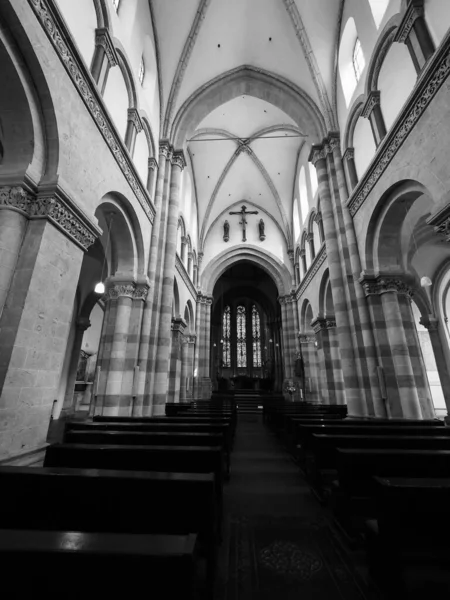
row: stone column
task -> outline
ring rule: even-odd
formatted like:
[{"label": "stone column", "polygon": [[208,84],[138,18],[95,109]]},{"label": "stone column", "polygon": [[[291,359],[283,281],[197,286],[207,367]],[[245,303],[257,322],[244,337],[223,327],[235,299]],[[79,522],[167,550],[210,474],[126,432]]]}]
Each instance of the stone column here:
[{"label": "stone column", "polygon": [[390,346],[400,400],[400,405],[395,412],[401,417],[415,419],[422,419],[422,413],[416,385],[413,366],[410,355],[404,327],[402,313],[399,300],[399,294],[410,294],[410,288],[399,278],[380,276],[377,281],[382,305],[388,340]]},{"label": "stone column", "polygon": [[330,282],[334,306],[342,368],[345,386],[345,393],[349,416],[361,417],[367,415],[367,407],[363,399],[355,367],[355,358],[349,320],[349,309],[347,305],[338,243],[326,161],[327,150],[322,146],[313,146],[310,156],[310,160],[315,165],[318,177],[320,198],[330,278]]},{"label": "stone column", "polygon": [[200,381],[201,375],[201,371],[203,367],[200,363],[200,359],[202,348],[202,337],[205,301],[203,301],[203,296],[199,293],[197,298],[196,311],[196,317],[195,321],[196,327],[196,339],[194,355],[194,382],[193,397],[199,400],[201,390]]},{"label": "stone column", "polygon": [[25,189],[19,186],[5,186],[0,188],[0,317],[1,315],[12,280],[26,230],[28,219],[27,213],[29,205],[31,201],[31,197]]},{"label": "stone column", "polygon": [[180,403],[180,391],[182,375],[182,363],[183,359],[182,352],[183,345],[182,344],[186,324],[182,318],[174,318],[172,321],[172,332],[171,349],[170,366],[168,392],[168,402],[175,403]]},{"label": "stone column", "polygon": [[193,361],[194,363],[194,348],[196,339],[196,335],[184,335],[181,341],[182,346],[181,373],[180,396],[180,402],[187,402],[192,395]]},{"label": "stone column", "polygon": [[56,406],[53,417],[56,418],[58,414],[62,413],[63,416],[68,416],[74,414],[75,408],[73,401],[76,379],[77,372],[84,333],[91,325],[90,319],[84,317],[79,317],[76,322],[75,329],[75,335],[72,348],[69,365],[66,388],[65,394],[63,399],[62,406]]},{"label": "stone column", "polygon": [[307,334],[300,334],[298,339],[301,347],[301,353],[303,357],[305,378],[305,392],[306,396],[303,400],[315,402],[320,400],[318,380],[316,346],[315,348],[316,339],[315,335],[306,333]]},{"label": "stone column", "polygon": [[309,245],[311,260],[311,262],[313,262],[315,258],[316,254],[314,244],[314,237],[313,233],[309,233],[307,237],[307,241]]},{"label": "stone column", "polygon": [[303,248],[302,248],[299,253],[302,264],[303,274],[303,278],[306,274],[308,269],[307,266],[305,249]]},{"label": "stone column", "polygon": [[318,316],[312,324],[316,337],[317,343],[318,365],[321,383],[321,393],[326,403],[331,404],[345,404],[345,398],[343,376],[340,362],[339,347],[336,330],[336,320],[332,317],[325,318]]},{"label": "stone column", "polygon": [[187,239],[185,236],[182,236],[181,239],[181,252],[180,259],[184,266],[185,263],[186,253]]},{"label": "stone column", "polygon": [[387,132],[383,116],[381,111],[380,98],[380,91],[371,91],[368,96],[366,103],[361,113],[362,117],[369,119],[373,134],[376,146],[378,147],[386,135]]},{"label": "stone column", "polygon": [[190,278],[192,278],[192,268],[193,258],[193,254],[192,252],[188,252],[188,258],[187,271]]},{"label": "stone column", "polygon": [[420,323],[427,328],[429,334],[438,373],[448,413],[450,416],[450,350],[447,341],[445,332],[443,329],[443,325],[437,318],[432,315],[428,315],[420,319]]},{"label": "stone column", "polygon": [[154,404],[153,411],[155,415],[164,414],[168,382],[167,378],[169,363],[169,350],[171,330],[174,279],[176,256],[177,233],[179,208],[180,185],[182,171],[186,164],[182,151],[177,151],[173,154],[166,237],[161,294],[158,345],[155,368],[154,391]]},{"label": "stone column", "polygon": [[370,397],[367,401],[373,405],[368,407],[369,413],[377,417],[386,418],[386,409],[385,404],[381,397],[381,393],[378,376],[378,361],[373,330],[364,290],[359,281],[361,274],[361,263],[353,220],[347,207],[348,195],[343,164],[340,151],[339,138],[332,138],[331,143],[342,212],[343,230],[348,252],[348,265],[352,280],[349,284],[351,295],[356,309],[354,317],[357,326],[360,330],[360,335],[356,337],[356,347],[357,356],[362,362],[362,370],[370,388]]},{"label": "stone column", "polygon": [[118,59],[115,48],[111,39],[108,29],[104,28],[98,28],[95,32],[95,48],[91,66],[91,73],[102,95],[103,95],[105,89],[110,68],[114,67],[118,65]]},{"label": "stone column", "polygon": [[[1,342],[0,357],[0,458],[33,449],[45,444],[53,402],[57,395],[72,317],[75,295],[84,253],[94,241],[99,231],[74,206],[71,200],[57,185],[43,187],[37,197],[23,189],[23,193],[1,188],[0,201],[2,205],[21,200],[21,211],[27,215],[28,221],[18,254],[18,245],[12,242],[12,252],[15,257],[14,272],[0,319]],[[20,234],[24,229],[21,221],[4,217],[9,211],[2,210],[2,238],[9,226],[3,226],[7,222]]]},{"label": "stone column", "polygon": [[125,144],[127,147],[131,156],[133,157],[137,135],[143,130],[143,126],[141,118],[137,109],[133,107],[128,109],[128,116],[127,127],[125,137]]},{"label": "stone column", "polygon": [[107,301],[114,305],[110,313],[114,318],[111,334],[111,345],[109,355],[103,357],[102,364],[102,369],[105,378],[104,385],[104,392],[100,398],[101,414],[105,416],[115,416],[120,415],[131,416],[131,386],[127,394],[124,394],[122,385],[126,366],[127,345],[135,285],[134,282],[119,282],[110,278],[106,294]]},{"label": "stone column", "polygon": [[146,188],[152,200],[155,201],[155,190],[157,182],[158,170],[158,163],[154,157],[148,158],[148,171],[147,184]]},{"label": "stone column", "polygon": [[289,358],[290,352],[289,335],[288,331],[289,323],[287,314],[286,297],[280,297],[279,300],[281,308],[282,324],[282,345],[283,355],[284,375],[284,379],[288,379],[292,377],[291,366],[291,362]]},{"label": "stone column", "polygon": [[358,179],[354,157],[354,152],[355,152],[353,147],[348,147],[345,151],[342,159],[345,166],[348,187],[351,191],[355,188],[358,183]]},{"label": "stone column", "polygon": [[141,376],[140,371],[141,367],[139,354],[141,346],[141,334],[143,330],[143,322],[146,304],[149,288],[148,278],[140,276],[136,282],[136,286],[133,293],[133,300],[130,318],[129,331],[127,339],[126,362],[126,367],[123,380],[123,394],[131,395],[132,405],[132,416],[142,416],[142,394],[140,394],[140,380]]},{"label": "stone column", "polygon": [[419,74],[428,60],[433,54],[435,50],[434,44],[424,17],[424,0],[410,0],[409,4],[405,12],[394,39],[395,42],[406,44],[417,73]]},{"label": "stone column", "polygon": [[323,225],[322,213],[320,211],[316,213],[315,220],[318,225],[319,229],[320,242],[323,244],[325,240],[325,237]]},{"label": "stone column", "polygon": [[204,335],[203,342],[203,350],[204,348],[203,361],[204,366],[203,368],[202,391],[202,397],[205,399],[209,399],[211,395],[211,351],[211,314],[213,298],[211,297],[205,297],[204,318],[204,327],[203,331]]},{"label": "stone column", "polygon": [[197,265],[194,264],[193,269],[193,282],[194,286],[197,286],[198,284],[198,269]]}]

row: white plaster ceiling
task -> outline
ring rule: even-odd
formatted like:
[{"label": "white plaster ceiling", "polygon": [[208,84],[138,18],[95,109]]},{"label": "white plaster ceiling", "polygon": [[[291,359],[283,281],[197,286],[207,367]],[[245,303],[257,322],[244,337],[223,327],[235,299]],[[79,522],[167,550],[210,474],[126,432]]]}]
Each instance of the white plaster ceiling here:
[{"label": "white plaster ceiling", "polygon": [[[151,0],[159,51],[159,59],[162,78],[162,118],[169,128],[181,106],[206,83],[232,70],[245,65],[262,69],[293,84],[309,97],[321,112],[331,130],[336,39],[343,0]],[[288,240],[299,149],[308,141],[308,132],[300,130],[286,113],[264,100],[245,94],[216,107],[198,124],[187,147],[190,154],[197,198],[200,238],[205,235],[215,220],[239,200],[250,202],[270,214],[283,230]],[[235,153],[242,141],[246,141],[250,151]],[[267,139],[255,139],[262,135]]]}]

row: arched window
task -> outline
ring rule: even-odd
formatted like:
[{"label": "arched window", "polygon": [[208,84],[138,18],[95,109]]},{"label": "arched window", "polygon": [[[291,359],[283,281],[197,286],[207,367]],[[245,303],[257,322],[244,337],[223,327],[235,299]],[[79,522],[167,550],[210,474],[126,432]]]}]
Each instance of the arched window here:
[{"label": "arched window", "polygon": [[298,201],[297,198],[294,199],[293,218],[294,242],[295,240],[296,242],[300,234],[301,228],[300,218],[299,213]]},{"label": "arched window", "polygon": [[224,309],[223,316],[222,326],[223,356],[222,358],[223,362],[223,367],[231,367],[231,346],[230,341],[231,319],[231,310],[229,305]]},{"label": "arched window", "polygon": [[378,29],[385,14],[389,4],[389,0],[369,0],[369,3],[375,23],[376,27]]},{"label": "arched window", "polygon": [[300,208],[301,216],[301,225],[303,225],[305,221],[309,211],[308,193],[307,188],[305,167],[302,167],[300,172],[299,179]]},{"label": "arched window", "polygon": [[318,184],[317,171],[314,165],[310,163],[309,167],[310,173],[311,191],[314,198],[318,188]]},{"label": "arched window", "polygon": [[253,353],[253,367],[262,367],[261,358],[261,339],[260,322],[260,318],[259,313],[255,305],[253,305],[252,310],[252,331]]},{"label": "arched window", "polygon": [[244,306],[241,305],[237,307],[236,321],[237,327],[237,364],[238,368],[246,368],[247,366],[246,336],[246,310]]},{"label": "arched window", "polygon": [[365,61],[361,45],[359,38],[357,38],[354,46],[353,53],[352,62],[356,80],[358,82],[360,78],[365,65]]},{"label": "arched window", "polygon": [[145,74],[145,65],[144,58],[142,55],[139,67],[138,76],[139,81],[141,85],[143,85]]}]

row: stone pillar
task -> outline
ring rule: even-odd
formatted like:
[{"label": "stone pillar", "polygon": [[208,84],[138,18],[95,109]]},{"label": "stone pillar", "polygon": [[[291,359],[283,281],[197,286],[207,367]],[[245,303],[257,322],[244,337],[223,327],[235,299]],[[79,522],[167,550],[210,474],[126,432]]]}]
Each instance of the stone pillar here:
[{"label": "stone pillar", "polygon": [[203,367],[200,363],[200,358],[202,349],[202,345],[203,337],[202,339],[204,312],[206,299],[199,293],[197,298],[195,323],[196,325],[196,339],[194,355],[194,385],[193,394],[194,398],[199,399],[201,390],[200,381],[201,375],[201,371]]},{"label": "stone pillar", "polygon": [[381,111],[380,98],[380,91],[371,91],[368,96],[366,103],[361,113],[362,117],[369,119],[373,134],[376,146],[378,147],[386,135],[387,132],[383,116]]},{"label": "stone pillar", "polygon": [[169,351],[171,331],[174,277],[176,257],[176,252],[180,188],[182,170],[186,164],[182,150],[173,153],[167,225],[162,284],[160,309],[158,345],[155,368],[154,391],[154,402],[153,411],[155,415],[164,414],[165,410],[164,406],[166,401],[168,381],[167,377],[169,365]]},{"label": "stone pillar", "polygon": [[80,356],[83,338],[85,331],[92,325],[89,319],[85,317],[79,317],[76,322],[75,329],[75,336],[73,342],[70,359],[67,380],[66,389],[62,404],[62,405],[56,406],[53,417],[57,419],[61,412],[64,417],[74,414],[75,408],[73,401],[78,365]]},{"label": "stone pillar", "polygon": [[180,402],[187,402],[192,395],[193,366],[194,360],[194,351],[196,336],[194,335],[184,335],[181,341],[182,346],[181,373],[180,396]]},{"label": "stone pillar", "polygon": [[182,352],[183,347],[182,342],[186,325],[183,319],[179,318],[174,318],[172,321],[172,332],[171,349],[170,366],[168,392],[168,402],[175,403],[180,403],[180,392],[182,373],[182,363],[183,359]]},{"label": "stone pillar", "polygon": [[360,334],[356,336],[356,349],[357,357],[362,363],[361,367],[363,374],[363,378],[367,378],[367,383],[370,387],[370,396],[368,410],[371,415],[383,418],[387,416],[385,404],[381,397],[381,393],[378,375],[378,361],[372,325],[366,299],[363,288],[359,282],[361,274],[361,263],[353,220],[347,207],[348,195],[343,164],[340,151],[339,138],[332,138],[330,144],[332,149],[342,213],[343,229],[342,233],[345,238],[348,252],[348,270],[353,279],[349,283],[350,296],[356,310],[354,311],[355,329],[360,329]]},{"label": "stone pillar", "polygon": [[345,404],[345,398],[343,376],[340,362],[339,347],[336,330],[336,320],[332,317],[325,318],[319,316],[313,321],[312,326],[316,336],[317,346],[319,378],[321,382],[321,393],[325,402],[329,404]]},{"label": "stone pillar", "polygon": [[410,0],[409,4],[405,12],[394,39],[395,42],[406,44],[417,73],[419,74],[428,60],[433,54],[435,50],[434,44],[424,17],[424,0]]},{"label": "stone pillar", "polygon": [[25,234],[28,220],[27,213],[29,202],[29,195],[23,188],[18,186],[12,187],[8,186],[0,187],[0,317],[2,312],[12,280],[22,244]]},{"label": "stone pillar", "polygon": [[152,200],[155,201],[155,190],[157,182],[158,170],[158,163],[154,157],[148,158],[148,171],[147,184],[146,188]]},{"label": "stone pillar", "polygon": [[315,220],[318,225],[319,229],[319,235],[321,244],[325,243],[325,237],[323,225],[322,213],[320,211],[316,213]]},{"label": "stone pillar", "polygon": [[194,264],[193,269],[193,283],[197,288],[198,282],[198,269],[197,265]]},{"label": "stone pillar", "polygon": [[131,156],[133,157],[137,135],[143,130],[143,126],[141,118],[137,109],[133,107],[128,109],[128,116],[127,127],[125,137],[125,144],[127,147]]},{"label": "stone pillar", "polygon": [[308,269],[307,268],[306,255],[305,250],[306,249],[302,248],[299,253],[302,264],[303,274],[303,278],[306,274]]},{"label": "stone pillar", "polygon": [[103,95],[105,89],[110,68],[114,67],[118,65],[118,60],[115,48],[111,39],[108,29],[104,28],[97,28],[95,34],[95,48],[91,66],[91,73],[102,95]]},{"label": "stone pillar", "polygon": [[314,244],[314,237],[313,233],[309,233],[307,237],[307,241],[309,245],[311,260],[311,262],[313,262],[315,258],[316,254]]},{"label": "stone pillar", "polygon": [[[70,200],[58,186],[49,187],[41,191],[37,197],[26,191],[22,193],[1,189],[1,204],[21,198],[23,212],[29,218],[19,252],[16,244],[11,244],[15,259],[14,272],[0,319],[1,342],[0,357],[0,458],[26,451],[41,446],[45,442],[54,401],[56,397],[68,338],[75,296],[84,252],[93,243],[98,232],[73,206]],[[19,236],[23,229],[21,221],[7,219],[18,230]],[[2,227],[8,217],[3,218],[8,211],[2,210]]]},{"label": "stone pillar", "polygon": [[192,252],[188,252],[188,258],[187,271],[190,278],[192,278],[192,270],[193,258],[193,254]]},{"label": "stone pillar", "polygon": [[298,337],[304,364],[305,382],[305,401],[309,401],[316,402],[320,400],[317,366],[317,356],[315,344],[316,342],[316,336],[312,334],[300,334]]},{"label": "stone pillar", "polygon": [[399,278],[380,276],[377,281],[378,285],[378,292],[381,296],[381,300],[389,345],[391,352],[399,394],[400,405],[393,416],[415,419],[422,419],[422,413],[416,385],[413,366],[410,355],[404,327],[402,313],[398,294],[410,294],[410,288]]},{"label": "stone pillar", "polygon": [[346,175],[348,188],[352,191],[358,183],[358,179],[354,157],[355,152],[353,147],[348,147],[345,151],[342,159],[345,166]]},{"label": "stone pillar", "polygon": [[184,236],[182,236],[181,239],[181,253],[180,258],[183,265],[185,264],[186,254],[187,238]]},{"label": "stone pillar", "polygon": [[439,376],[446,405],[449,416],[450,414],[450,350],[447,341],[445,332],[443,329],[443,325],[437,318],[432,315],[428,315],[420,319],[421,324],[428,329],[437,369]]},{"label": "stone pillar", "polygon": [[139,354],[141,346],[141,334],[143,330],[143,322],[149,287],[148,277],[138,277],[133,294],[133,300],[130,318],[129,332],[127,338],[126,365],[122,386],[124,394],[131,394],[132,404],[132,416],[142,416],[142,397],[139,386],[141,376],[140,371],[141,367]]},{"label": "stone pillar", "polygon": [[292,377],[291,366],[291,362],[289,358],[290,353],[289,334],[289,323],[287,314],[286,297],[280,297],[279,300],[281,306],[282,326],[282,347],[283,355],[284,375],[284,379],[288,379]]},{"label": "stone pillar", "polygon": [[355,367],[355,359],[349,319],[349,309],[347,305],[338,243],[326,161],[327,150],[322,146],[313,146],[310,156],[310,160],[315,166],[317,171],[322,215],[330,278],[330,282],[336,319],[342,368],[345,386],[345,393],[349,416],[362,417],[367,415],[367,407],[363,399],[362,391],[359,385]]}]

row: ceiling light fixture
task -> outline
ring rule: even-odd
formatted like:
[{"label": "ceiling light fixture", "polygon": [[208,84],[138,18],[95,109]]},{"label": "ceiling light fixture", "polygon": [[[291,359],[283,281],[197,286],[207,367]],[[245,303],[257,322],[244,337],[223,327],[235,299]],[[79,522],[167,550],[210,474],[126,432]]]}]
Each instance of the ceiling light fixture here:
[{"label": "ceiling light fixture", "polygon": [[98,294],[105,294],[105,286],[103,281],[103,277],[104,269],[106,261],[106,257],[108,252],[110,238],[110,234],[112,221],[114,214],[114,212],[110,212],[110,218],[109,223],[107,231],[107,236],[106,251],[105,249],[101,275],[101,280],[95,285],[94,292]]}]

